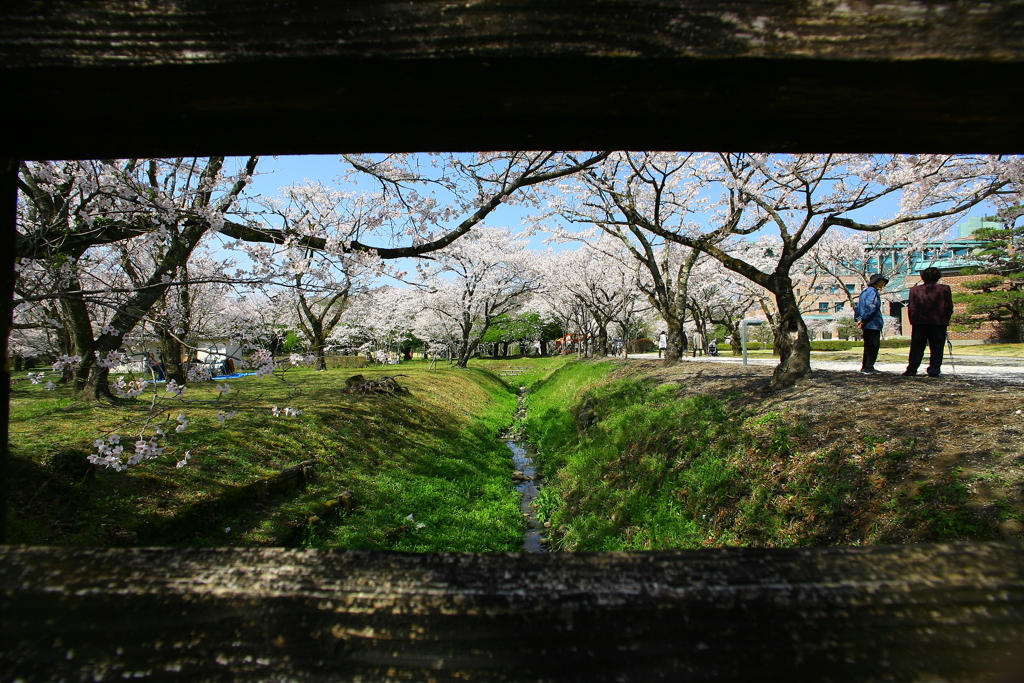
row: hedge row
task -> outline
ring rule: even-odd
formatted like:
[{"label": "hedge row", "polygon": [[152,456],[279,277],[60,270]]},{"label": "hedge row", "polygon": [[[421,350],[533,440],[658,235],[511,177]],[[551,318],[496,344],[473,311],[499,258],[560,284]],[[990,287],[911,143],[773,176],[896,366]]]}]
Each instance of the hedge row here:
[{"label": "hedge row", "polygon": [[[854,348],[863,348],[863,341],[841,340],[818,340],[811,342],[811,349],[815,351],[842,351]],[[910,344],[910,339],[889,339],[880,341],[880,348],[908,348]],[[766,346],[757,342],[748,342],[748,349],[753,350],[758,350]],[[729,348],[729,344],[724,344],[719,348]],[[772,349],[773,345],[769,343],[766,348]]]}]

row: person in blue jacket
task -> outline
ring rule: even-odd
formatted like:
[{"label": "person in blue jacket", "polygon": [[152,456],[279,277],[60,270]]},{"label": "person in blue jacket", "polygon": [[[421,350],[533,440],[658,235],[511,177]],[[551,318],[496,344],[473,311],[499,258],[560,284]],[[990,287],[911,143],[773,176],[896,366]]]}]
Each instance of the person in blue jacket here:
[{"label": "person in blue jacket", "polygon": [[868,285],[862,292],[855,308],[855,319],[861,329],[864,342],[861,374],[881,374],[874,366],[879,350],[881,333],[884,323],[881,307],[882,303],[880,295],[881,291],[888,283],[888,279],[881,274],[873,274],[870,279]]}]

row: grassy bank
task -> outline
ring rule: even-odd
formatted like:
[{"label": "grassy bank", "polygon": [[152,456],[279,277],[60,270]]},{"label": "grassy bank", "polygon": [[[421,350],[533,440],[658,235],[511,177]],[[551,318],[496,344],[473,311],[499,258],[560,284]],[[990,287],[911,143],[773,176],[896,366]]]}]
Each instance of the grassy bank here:
[{"label": "grassy bank", "polygon": [[538,502],[539,512],[553,523],[556,548],[568,551],[658,549],[732,545],[753,546],[813,546],[996,538],[999,522],[1019,516],[1022,510],[1006,501],[984,509],[970,505],[971,484],[952,469],[924,478],[915,475],[931,455],[911,430],[890,435],[871,428],[849,430],[854,436],[830,441],[811,434],[806,420],[777,398],[753,400],[742,376],[701,393],[699,375],[673,382],[662,369],[639,369],[605,363],[580,363],[564,367],[532,393],[526,431],[539,450],[539,460],[549,483]]},{"label": "grassy bank", "polygon": [[[11,429],[13,458],[8,540],[15,543],[70,545],[275,545],[280,543],[417,551],[512,551],[521,544],[522,524],[511,480],[509,452],[495,437],[512,419],[517,397],[501,378],[481,370],[428,369],[420,362],[394,369],[359,369],[367,379],[397,372],[408,396],[367,396],[340,392],[353,370],[289,370],[287,383],[274,379],[233,379],[230,400],[218,399],[213,386],[196,385],[158,421],[166,421],[168,453],[122,473],[85,468],[81,463],[98,436],[118,431],[130,445],[136,438],[124,423],[143,419],[149,402],[138,399],[116,408],[76,402],[66,388],[50,393],[23,380],[13,387]],[[309,460],[311,478],[293,489],[254,498],[252,483]],[[274,406],[302,409],[298,418],[273,417]],[[178,412],[186,414],[190,424],[181,434],[173,430]],[[222,423],[216,417],[235,407],[238,415]],[[188,466],[174,467],[186,450],[192,453]],[[346,491],[347,511],[337,502]]]}]

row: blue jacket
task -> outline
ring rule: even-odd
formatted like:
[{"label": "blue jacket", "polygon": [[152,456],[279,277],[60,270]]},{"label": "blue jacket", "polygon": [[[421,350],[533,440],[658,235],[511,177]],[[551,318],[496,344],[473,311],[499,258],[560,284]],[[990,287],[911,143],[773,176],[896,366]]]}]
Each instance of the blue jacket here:
[{"label": "blue jacket", "polygon": [[856,321],[863,321],[863,329],[882,330],[884,325],[884,321],[881,310],[881,299],[878,290],[869,286],[864,289],[861,293],[854,311],[854,316]]}]

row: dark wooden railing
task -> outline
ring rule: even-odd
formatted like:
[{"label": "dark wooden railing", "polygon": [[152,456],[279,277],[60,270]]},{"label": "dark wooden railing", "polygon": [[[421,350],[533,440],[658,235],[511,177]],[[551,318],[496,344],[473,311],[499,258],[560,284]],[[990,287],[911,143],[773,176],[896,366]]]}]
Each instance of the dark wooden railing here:
[{"label": "dark wooden railing", "polygon": [[16,158],[55,158],[498,149],[654,149],[776,151],[1020,152],[1024,139],[1018,102],[1024,101],[1022,4],[1014,0],[922,0],[787,2],[766,0],[491,0],[457,3],[446,0],[310,2],[302,0],[113,0],[101,1],[7,2],[0,14],[0,79],[13,127],[5,137],[6,152]]},{"label": "dark wooden railing", "polygon": [[867,681],[906,680],[976,681],[1013,674],[1014,654],[1024,654],[1024,544],[981,544],[794,550],[732,549],[697,551],[568,555],[490,554],[409,554],[271,549],[106,549],[8,548],[0,551],[1,618],[4,642],[0,667],[7,680],[115,680],[141,672],[146,679],[331,681],[338,680],[753,681]]},{"label": "dark wooden railing", "polygon": [[[14,242],[16,159],[458,149],[612,148],[793,151],[1023,152],[1024,138],[1024,5],[1014,0],[839,2],[612,0],[597,2],[518,0],[308,3],[297,0],[48,1],[5,4],[0,11],[0,82],[7,122],[0,151],[1,231]],[[1024,548],[1019,544],[789,550],[732,550],[606,555],[407,555],[279,550],[3,548],[0,552],[0,679],[29,681],[154,679],[207,680],[859,680],[1015,680],[1014,653],[1024,650]],[[10,330],[14,250],[0,249],[0,320]],[[8,368],[3,368],[0,410],[3,487],[7,487]]]}]

